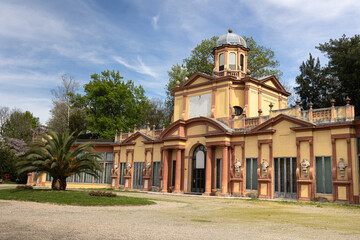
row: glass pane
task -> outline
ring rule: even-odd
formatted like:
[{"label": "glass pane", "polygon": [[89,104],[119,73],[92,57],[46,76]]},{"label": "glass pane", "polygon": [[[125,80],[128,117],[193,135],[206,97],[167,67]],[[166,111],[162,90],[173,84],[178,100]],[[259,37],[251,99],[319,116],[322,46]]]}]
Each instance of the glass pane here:
[{"label": "glass pane", "polygon": [[72,183],[73,181],[73,176],[69,176],[71,177],[67,177],[66,180],[67,183]]},{"label": "glass pane", "polygon": [[160,162],[153,162],[153,170],[152,174],[153,174],[152,186],[154,186],[158,187],[159,185],[159,172]]},{"label": "glass pane", "polygon": [[258,162],[257,158],[253,158],[252,161],[253,161],[252,178],[252,188],[253,190],[257,190],[257,182],[258,184],[257,178],[257,174]]},{"label": "glass pane", "polygon": [[284,177],[284,158],[280,158],[280,192],[284,192],[285,191],[284,182],[285,178]]},{"label": "glass pane", "polygon": [[221,169],[222,159],[218,158],[217,160],[216,158],[216,188],[219,189],[221,188]]},{"label": "glass pane", "polygon": [[105,166],[105,176],[104,183],[109,184],[111,184],[111,170],[113,166],[113,164],[111,163],[106,163]]},{"label": "glass pane", "polygon": [[324,192],[323,185],[323,181],[322,164],[322,157],[316,157],[316,166],[315,170],[316,174],[316,192],[318,193],[322,193]]},{"label": "glass pane", "polygon": [[292,158],[293,163],[292,164],[292,179],[293,185],[292,183],[293,193],[297,193],[297,183],[296,174],[297,162],[297,158]]},{"label": "glass pane", "polygon": [[220,54],[219,59],[219,66],[224,66],[224,54]]},{"label": "glass pane", "polygon": [[98,178],[94,178],[94,183],[103,183],[103,172],[98,171],[99,177]]},{"label": "glass pane", "polygon": [[246,159],[246,189],[251,189],[252,185],[251,180],[251,159]]},{"label": "glass pane", "polygon": [[243,72],[244,69],[244,55],[241,54],[240,57],[240,67]]},{"label": "glass pane", "polygon": [[120,163],[120,183],[118,184],[123,185],[124,185],[124,177],[125,163],[123,162],[124,163]]},{"label": "glass pane", "polygon": [[229,68],[232,70],[236,70],[236,54],[234,53],[229,53]]},{"label": "glass pane", "polygon": [[92,179],[93,177],[89,174],[85,174],[84,182],[87,183],[92,183]]},{"label": "glass pane", "polygon": [[290,191],[291,193],[290,188],[290,169],[291,171],[290,166],[290,158],[287,158],[285,159],[286,163],[286,179],[285,183],[286,183],[285,187],[285,191],[289,193]]},{"label": "glass pane", "polygon": [[325,193],[330,194],[332,193],[332,177],[331,162],[331,158],[329,157],[324,157],[325,169]]},{"label": "glass pane", "polygon": [[276,157],[274,160],[274,176],[275,188],[275,192],[278,192],[279,190],[278,174],[279,174],[278,168],[279,164],[278,166],[278,160]]},{"label": "glass pane", "polygon": [[103,152],[101,153],[100,154],[101,157],[99,159],[97,156],[97,160],[100,161],[104,161],[104,154],[106,153]]},{"label": "glass pane", "polygon": [[198,151],[196,154],[196,169],[204,169],[205,165],[205,155],[203,151]]},{"label": "glass pane", "polygon": [[107,152],[106,155],[106,161],[111,161],[112,163],[113,159],[113,153],[111,152]]},{"label": "glass pane", "polygon": [[[175,181],[176,167],[176,160],[173,160],[172,171],[172,186],[175,186]],[[196,160],[196,164],[198,161],[199,160]]]},{"label": "glass pane", "polygon": [[80,173],[80,176],[79,174],[75,174],[74,178],[74,182],[77,183],[82,183],[83,177],[83,173]]}]

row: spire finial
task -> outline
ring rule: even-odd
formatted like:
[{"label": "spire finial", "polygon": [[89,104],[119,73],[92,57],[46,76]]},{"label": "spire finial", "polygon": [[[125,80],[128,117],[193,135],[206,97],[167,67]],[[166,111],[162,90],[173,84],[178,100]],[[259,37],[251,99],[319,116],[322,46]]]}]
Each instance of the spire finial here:
[{"label": "spire finial", "polygon": [[229,33],[232,33],[233,31],[230,27],[228,30]]}]

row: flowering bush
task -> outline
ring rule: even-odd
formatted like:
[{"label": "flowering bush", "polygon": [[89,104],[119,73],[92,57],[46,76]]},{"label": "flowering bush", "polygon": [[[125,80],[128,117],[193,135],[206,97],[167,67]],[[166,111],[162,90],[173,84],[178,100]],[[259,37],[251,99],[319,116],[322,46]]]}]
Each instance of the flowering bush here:
[{"label": "flowering bush", "polygon": [[89,194],[91,196],[109,197],[115,197],[118,196],[114,193],[106,191],[90,191]]}]

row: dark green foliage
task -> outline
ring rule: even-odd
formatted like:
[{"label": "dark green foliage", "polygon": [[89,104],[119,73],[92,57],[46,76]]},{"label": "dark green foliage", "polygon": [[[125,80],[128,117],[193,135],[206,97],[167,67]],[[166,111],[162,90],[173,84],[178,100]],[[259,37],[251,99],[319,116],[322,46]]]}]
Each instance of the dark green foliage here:
[{"label": "dark green foliage", "polygon": [[89,194],[90,196],[105,197],[116,197],[117,195],[115,193],[107,191],[90,191]]},{"label": "dark green foliage", "polygon": [[28,143],[31,141],[32,137],[32,130],[35,130],[39,125],[39,120],[38,118],[33,116],[33,114],[28,111],[24,112],[23,112],[19,110],[13,110],[9,117],[5,122],[2,127],[2,131],[3,137],[7,137],[12,138],[21,139]]},{"label": "dark green foliage", "polygon": [[9,200],[31,201],[35,202],[50,203],[69,205],[92,206],[104,206],[127,205],[147,205],[156,204],[152,201],[144,198],[121,196],[117,196],[116,198],[104,197],[95,197],[89,196],[88,191],[75,191],[71,190],[65,191],[54,191],[46,189],[18,189],[12,188],[14,189],[0,189],[0,199]]},{"label": "dark green foliage", "polygon": [[101,166],[96,159],[102,156],[99,153],[93,152],[93,144],[87,143],[81,145],[73,149],[72,148],[79,134],[70,134],[67,132],[61,134],[50,131],[48,134],[41,135],[42,139],[33,141],[30,146],[28,151],[21,160],[17,164],[19,174],[33,172],[37,172],[36,178],[44,173],[48,173],[53,178],[52,185],[52,189],[57,190],[66,190],[66,178],[75,174],[86,173],[96,177],[98,177],[98,172],[103,170]]},{"label": "dark green foliage", "polygon": [[338,85],[328,73],[330,68],[325,67],[321,67],[320,62],[318,57],[315,62],[315,60],[310,53],[309,55],[309,59],[300,66],[300,74],[296,78],[296,82],[298,86],[294,88],[296,92],[300,98],[300,104],[303,109],[308,109],[309,102],[313,102],[313,108],[322,108],[330,106],[330,100],[336,97],[338,93],[337,91]]},{"label": "dark green foliage", "polygon": [[129,128],[133,129],[136,123],[138,128],[146,125],[146,110],[151,106],[145,94],[144,89],[140,86],[135,86],[131,80],[127,81],[122,81],[123,78],[118,71],[111,71],[107,70],[100,74],[96,74],[91,75],[91,81],[84,86],[85,96],[77,95],[73,98],[73,106],[79,107],[85,109],[87,113],[87,122],[88,128],[93,134],[97,134],[101,139],[113,139],[116,129],[123,129],[125,132]]},{"label": "dark green foliage", "polygon": [[330,75],[333,81],[338,84],[337,86],[335,99],[338,105],[344,105],[346,96],[348,96],[352,99],[351,104],[355,106],[355,110],[358,116],[360,113],[360,44],[360,35],[356,35],[350,38],[344,35],[340,38],[335,40],[331,39],[327,42],[323,44],[319,44],[317,48],[329,58],[328,66]]},{"label": "dark green foliage", "polygon": [[10,181],[20,183],[26,183],[27,178],[27,174],[17,174],[15,163],[19,161],[19,160],[22,155],[25,154],[26,147],[26,143],[22,140],[11,138],[6,138],[5,137],[4,142],[0,143],[0,179],[4,179],[5,174],[10,174]]},{"label": "dark green foliage", "polygon": [[248,53],[248,67],[251,71],[251,76],[254,77],[272,76],[272,75],[276,76],[279,81],[283,73],[278,69],[277,69],[280,65],[279,61],[275,60],[275,54],[273,50],[264,46],[258,45],[256,41],[251,37],[242,36],[247,43],[247,47],[251,50]]}]

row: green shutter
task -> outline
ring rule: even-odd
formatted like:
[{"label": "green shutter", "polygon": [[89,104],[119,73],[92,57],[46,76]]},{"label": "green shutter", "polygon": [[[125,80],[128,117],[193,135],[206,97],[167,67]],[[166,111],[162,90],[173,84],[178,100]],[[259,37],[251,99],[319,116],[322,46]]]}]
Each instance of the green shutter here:
[{"label": "green shutter", "polygon": [[323,180],[322,163],[322,157],[316,157],[316,170],[315,168],[316,174],[316,192],[318,193],[322,193],[324,192],[323,185]]},{"label": "green shutter", "polygon": [[329,157],[324,157],[325,169],[325,193],[330,194],[332,193],[332,175],[331,162],[331,158]]},{"label": "green shutter", "polygon": [[256,158],[253,158],[253,169],[252,184],[252,188],[253,190],[257,190],[257,182],[258,184],[257,174],[258,162]]}]

